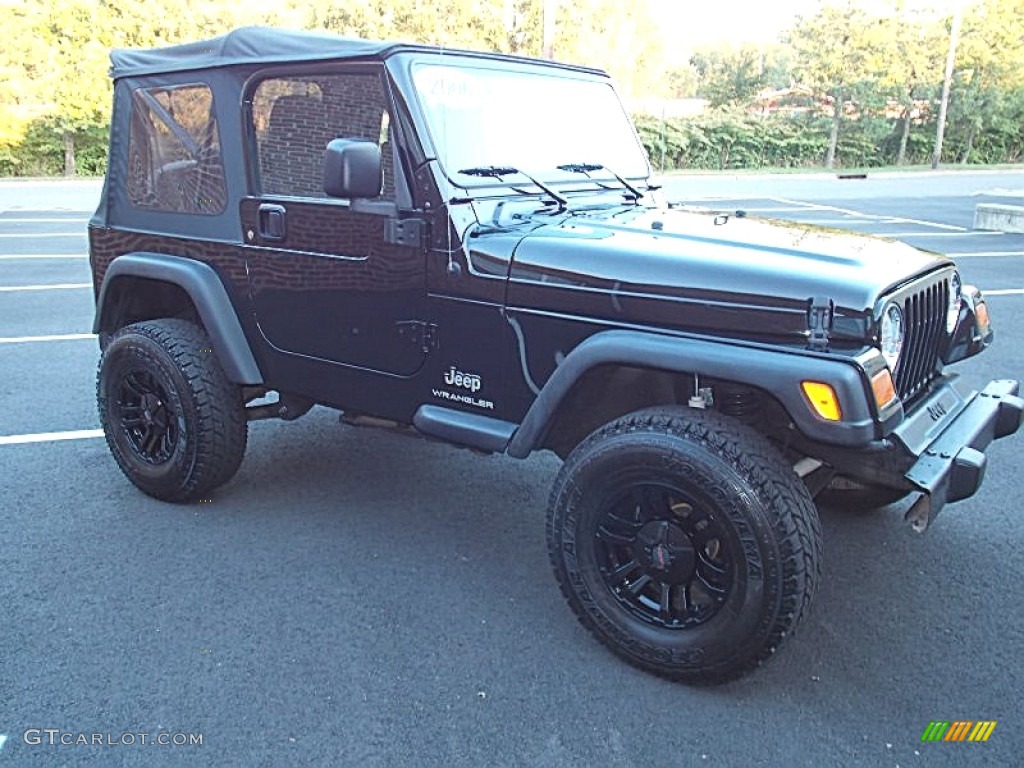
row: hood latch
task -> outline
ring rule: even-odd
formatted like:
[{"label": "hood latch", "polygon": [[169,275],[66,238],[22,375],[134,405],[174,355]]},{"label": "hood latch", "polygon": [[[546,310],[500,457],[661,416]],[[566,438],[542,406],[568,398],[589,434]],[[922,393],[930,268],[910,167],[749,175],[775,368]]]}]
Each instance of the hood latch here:
[{"label": "hood latch", "polygon": [[808,348],[817,351],[828,351],[830,343],[830,334],[833,325],[834,309],[834,303],[831,299],[824,297],[815,297],[809,300],[808,321]]}]

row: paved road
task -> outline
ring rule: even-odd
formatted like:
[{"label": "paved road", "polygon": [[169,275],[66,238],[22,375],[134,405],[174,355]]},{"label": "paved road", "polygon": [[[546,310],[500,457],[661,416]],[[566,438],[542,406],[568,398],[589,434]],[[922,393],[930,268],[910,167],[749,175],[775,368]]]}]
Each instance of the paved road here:
[{"label": "paved road", "polygon": [[869,173],[863,178],[842,178],[839,174],[811,173],[783,174],[712,173],[667,175],[662,181],[673,197],[727,198],[742,195],[753,197],[780,197],[807,200],[867,200],[873,198],[899,198],[909,201],[919,201],[923,198],[942,198],[990,195],[1024,197],[1024,170],[1011,171],[941,170],[934,172]]},{"label": "paved road", "polygon": [[[972,230],[974,213],[977,203],[1001,203],[1024,206],[1024,172],[975,172],[953,171],[936,173],[884,174],[877,178],[846,179],[818,174],[789,176],[670,176],[665,179],[666,196],[673,201],[697,205],[725,212],[745,211],[748,215],[784,219],[900,239],[922,248],[947,254],[959,260],[965,279],[990,292],[1023,291],[1024,283],[1024,235]],[[1009,302],[1015,307],[1019,300]]]},{"label": "paved road", "polygon": [[[617,661],[588,636],[566,610],[548,568],[543,538],[544,506],[557,463],[546,457],[517,462],[340,426],[331,412],[318,408],[297,424],[255,422],[242,472],[208,504],[172,507],[138,494],[119,473],[99,438],[35,442],[1,437],[96,429],[92,388],[97,349],[90,338],[91,304],[82,231],[97,187],[0,185],[0,764],[43,766],[521,765],[526,766],[942,766],[1018,764],[1024,742],[1021,703],[1024,623],[1019,575],[1024,572],[1024,461],[1020,438],[993,446],[987,483],[976,497],[948,509],[925,537],[912,533],[894,512],[858,519],[825,512],[826,573],[814,613],[777,659],[746,680],[711,690],[666,684]],[[962,254],[966,277],[989,291],[999,342],[963,373],[972,385],[997,376],[1020,376],[1024,315],[1024,235],[977,235],[968,231],[973,204],[1024,188],[1024,174],[973,175],[868,181],[730,179],[669,180],[671,196],[691,203],[895,235],[926,247]],[[48,746],[23,743],[27,728],[55,728],[74,733],[202,733],[202,746]],[[922,730],[934,720],[998,720],[986,744],[921,744]]]}]

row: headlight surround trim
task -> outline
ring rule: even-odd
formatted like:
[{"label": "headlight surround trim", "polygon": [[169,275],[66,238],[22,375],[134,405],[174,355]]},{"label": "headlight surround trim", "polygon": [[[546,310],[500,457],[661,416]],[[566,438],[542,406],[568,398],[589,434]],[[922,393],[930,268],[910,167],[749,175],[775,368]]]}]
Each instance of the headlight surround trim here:
[{"label": "headlight surround trim", "polygon": [[880,350],[891,371],[895,373],[903,348],[906,337],[906,332],[903,311],[897,302],[889,301],[883,309],[880,326],[879,342]]},{"label": "headlight surround trim", "polygon": [[947,334],[952,334],[956,328],[959,318],[962,304],[963,290],[963,283],[960,275],[958,271],[954,271],[949,278],[949,303],[947,311],[946,326]]}]

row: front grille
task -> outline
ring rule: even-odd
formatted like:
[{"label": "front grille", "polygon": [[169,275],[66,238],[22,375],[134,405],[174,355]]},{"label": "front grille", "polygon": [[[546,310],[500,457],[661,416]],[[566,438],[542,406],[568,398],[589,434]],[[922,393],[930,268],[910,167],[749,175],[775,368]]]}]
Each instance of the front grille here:
[{"label": "front grille", "polygon": [[898,394],[906,404],[922,393],[939,371],[939,353],[944,339],[949,297],[949,284],[948,275],[944,273],[937,278],[933,278],[922,287],[919,283],[911,287],[908,293],[896,298],[903,310],[906,333],[903,350],[895,371],[895,383]]}]

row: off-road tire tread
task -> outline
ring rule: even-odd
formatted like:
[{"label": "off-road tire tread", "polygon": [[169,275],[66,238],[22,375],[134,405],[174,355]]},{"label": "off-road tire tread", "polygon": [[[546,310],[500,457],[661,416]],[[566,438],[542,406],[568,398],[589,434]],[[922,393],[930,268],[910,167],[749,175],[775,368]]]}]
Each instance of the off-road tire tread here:
[{"label": "off-road tire tread", "polygon": [[[190,471],[182,482],[163,488],[141,488],[147,493],[167,501],[188,502],[200,499],[232,478],[238,470],[246,451],[248,426],[240,388],[228,380],[204,330],[191,321],[180,319],[161,319],[135,323],[122,328],[113,335],[106,349],[122,338],[133,336],[145,337],[157,345],[169,364],[178,369],[189,391],[180,393],[182,398],[192,402],[197,416],[194,422],[186,418],[186,426],[192,430],[197,444],[195,460]],[[131,470],[118,458],[119,452],[104,414],[102,373],[103,361],[101,357],[97,379],[97,396],[107,444],[123,470],[133,480]]]},{"label": "off-road tire tread", "polygon": [[[660,406],[631,413],[600,428],[583,441],[566,460],[552,488],[547,523],[549,557],[563,595],[580,621],[606,646],[632,663],[667,679],[702,684],[719,684],[745,675],[771,657],[782,640],[792,634],[808,613],[821,577],[822,539],[817,510],[803,483],[768,440],[748,427],[714,412],[675,406]],[[779,549],[783,571],[782,603],[758,654],[746,659],[737,659],[713,668],[674,669],[644,661],[627,654],[593,625],[564,574],[558,545],[558,530],[564,510],[559,510],[559,499],[569,491],[576,469],[594,447],[610,437],[651,432],[675,436],[702,446],[721,457],[748,479],[750,486],[762,499],[766,509],[772,510],[772,526]]]}]

